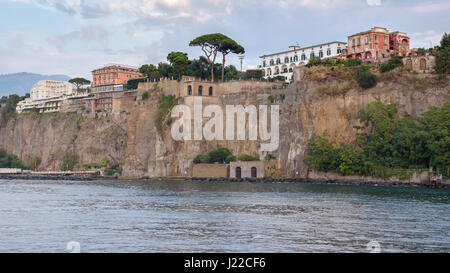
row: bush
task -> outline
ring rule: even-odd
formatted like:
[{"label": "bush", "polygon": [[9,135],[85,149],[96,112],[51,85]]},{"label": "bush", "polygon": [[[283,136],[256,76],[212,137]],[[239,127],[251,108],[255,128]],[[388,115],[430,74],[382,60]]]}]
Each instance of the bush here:
[{"label": "bush", "polygon": [[309,60],[309,61],[306,65],[307,67],[318,66],[322,65],[323,63],[320,57],[314,57]]},{"label": "bush", "polygon": [[231,155],[231,153],[228,149],[224,148],[218,148],[217,150],[213,151],[208,154],[210,164],[211,163],[217,163],[215,162],[221,163],[225,163],[227,157]]},{"label": "bush", "polygon": [[71,171],[78,165],[79,161],[79,157],[77,154],[70,152],[66,152],[63,157],[63,160],[61,166],[61,171]]},{"label": "bush", "polygon": [[209,161],[209,156],[207,155],[198,155],[194,160],[194,164],[200,164],[209,163],[210,159]]},{"label": "bush", "polygon": [[145,100],[149,98],[149,94],[148,91],[144,91],[142,95],[142,100]]},{"label": "bush", "polygon": [[131,79],[127,81],[127,89],[130,90],[134,90],[138,88],[139,83],[144,82],[148,81],[147,80],[147,78],[134,78],[136,79]]},{"label": "bush", "polygon": [[229,164],[230,162],[234,162],[236,161],[236,157],[234,155],[231,155],[227,156],[227,157],[225,161],[226,164]]},{"label": "bush", "polygon": [[37,156],[32,154],[33,155],[28,156],[28,162],[27,167],[28,169],[36,171],[38,167],[41,163],[41,158]]},{"label": "bush", "polygon": [[361,87],[365,89],[371,88],[375,86],[377,82],[376,76],[370,72],[369,68],[366,66],[360,66],[357,71],[358,78],[358,82]]},{"label": "bush", "polygon": [[243,154],[239,156],[238,159],[240,161],[245,161],[243,162],[252,161],[259,161],[259,158],[257,157],[246,154]]},{"label": "bush", "polygon": [[353,59],[348,59],[344,61],[344,65],[347,67],[353,67],[360,66],[362,64],[362,60],[358,58],[351,58]]},{"label": "bush", "polygon": [[0,149],[0,168],[10,168],[27,169],[27,168],[19,158],[15,155],[8,155],[4,149]]},{"label": "bush", "polygon": [[383,73],[390,71],[398,67],[404,66],[403,65],[402,57],[396,56],[392,57],[391,57],[387,63],[383,63],[380,68],[380,72]]}]

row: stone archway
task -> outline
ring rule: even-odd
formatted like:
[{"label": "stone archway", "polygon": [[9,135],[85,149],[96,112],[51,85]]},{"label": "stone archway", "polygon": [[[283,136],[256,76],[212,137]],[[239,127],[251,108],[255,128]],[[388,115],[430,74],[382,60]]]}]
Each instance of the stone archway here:
[{"label": "stone archway", "polygon": [[253,178],[257,178],[257,168],[256,167],[252,167],[251,170],[251,177]]},{"label": "stone archway", "polygon": [[423,58],[421,58],[420,61],[420,70],[425,70],[427,69],[426,60]]},{"label": "stone archway", "polygon": [[235,175],[236,173],[236,178],[242,178],[242,172],[241,167],[236,167],[236,171]]},{"label": "stone archway", "polygon": [[406,60],[405,64],[405,68],[407,71],[411,71],[412,69],[412,61],[413,60],[409,59],[407,60]]}]

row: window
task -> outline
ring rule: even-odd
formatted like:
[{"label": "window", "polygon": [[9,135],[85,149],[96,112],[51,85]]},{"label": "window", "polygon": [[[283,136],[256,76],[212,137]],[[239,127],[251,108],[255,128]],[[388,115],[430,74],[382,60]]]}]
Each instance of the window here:
[{"label": "window", "polygon": [[369,39],[369,37],[367,35],[365,38],[365,43],[368,43]]},{"label": "window", "polygon": [[314,58],[315,56],[314,52],[311,52],[310,57],[310,58]]},{"label": "window", "polygon": [[322,58],[323,56],[323,51],[319,51],[319,57]]},{"label": "window", "polygon": [[277,64],[281,64],[281,62],[280,58],[277,58],[276,63]]},{"label": "window", "polygon": [[384,43],[387,44],[387,37],[384,37]]},{"label": "window", "polygon": [[361,39],[359,38],[357,38],[357,45],[360,45],[361,43]]},{"label": "window", "polygon": [[304,54],[301,55],[301,60],[306,60],[306,55]]},{"label": "window", "polygon": [[236,169],[236,178],[241,178],[242,174],[241,173],[241,169],[242,168],[238,167]]},{"label": "window", "polygon": [[252,178],[256,178],[257,176],[257,168],[256,167],[252,167],[251,170],[251,176]]},{"label": "window", "polygon": [[285,63],[289,63],[289,57],[285,57],[284,62]]},{"label": "window", "polygon": [[352,45],[355,46],[355,39],[352,39]]},{"label": "window", "polygon": [[270,63],[271,66],[274,65],[274,60],[272,59],[271,58]]},{"label": "window", "polygon": [[198,89],[198,96],[202,96],[202,91],[203,87],[201,86],[199,86]]},{"label": "window", "polygon": [[263,67],[266,67],[266,61],[263,61]]},{"label": "window", "polygon": [[369,46],[367,44],[365,47],[365,51],[368,51],[369,50]]},{"label": "window", "polygon": [[375,35],[375,42],[378,42],[378,37],[379,36]]},{"label": "window", "polygon": [[342,53],[342,49],[340,48],[337,49],[337,54],[341,54]]},{"label": "window", "polygon": [[209,96],[212,96],[213,94],[213,87],[209,87]]},{"label": "window", "polygon": [[296,54],[294,57],[294,62],[297,62],[298,60],[298,56]]},{"label": "window", "polygon": [[190,84],[188,87],[188,95],[192,95],[192,87]]},{"label": "window", "polygon": [[331,54],[331,50],[329,47],[327,50],[327,56],[330,56]]}]

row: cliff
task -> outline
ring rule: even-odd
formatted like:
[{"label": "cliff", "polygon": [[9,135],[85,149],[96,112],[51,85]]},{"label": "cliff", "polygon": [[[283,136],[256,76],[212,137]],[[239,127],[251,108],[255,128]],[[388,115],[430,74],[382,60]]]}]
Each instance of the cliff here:
[{"label": "cliff", "polygon": [[[31,114],[23,115],[0,124],[0,145],[9,153],[15,154],[26,163],[30,155],[40,156],[42,162],[38,169],[45,170],[59,170],[65,152],[70,151],[79,155],[81,165],[109,159],[110,164],[118,164],[123,168],[122,177],[129,178],[171,176],[192,176],[193,159],[199,154],[203,154],[219,147],[226,147],[235,155],[246,153],[256,155],[263,159],[265,155],[258,151],[262,141],[173,141],[169,127],[164,124],[164,132],[159,132],[156,122],[159,110],[160,87],[150,90],[150,98],[143,100],[140,91],[137,95],[136,100],[119,111],[112,113],[87,113],[80,110],[76,113]],[[344,68],[332,68],[317,67],[309,69],[296,69],[295,74],[295,82],[287,87],[274,89],[246,88],[245,92],[232,92],[213,97],[204,97],[203,104],[217,104],[222,106],[238,104],[247,105],[280,104],[280,142],[279,149],[272,153],[276,158],[279,171],[288,177],[306,177],[308,168],[302,160],[305,154],[308,140],[315,135],[327,130],[334,141],[350,143],[354,140],[355,130],[353,126],[358,125],[358,111],[372,101],[379,100],[385,103],[396,103],[400,116],[416,116],[427,110],[428,106],[441,106],[450,99],[449,78],[440,78],[434,75],[424,74],[419,75],[393,71],[378,76],[378,84],[370,89],[361,89],[355,80],[354,70]],[[190,104],[193,97],[180,97],[179,104]],[[233,88],[238,88],[237,83],[232,83]]]}]

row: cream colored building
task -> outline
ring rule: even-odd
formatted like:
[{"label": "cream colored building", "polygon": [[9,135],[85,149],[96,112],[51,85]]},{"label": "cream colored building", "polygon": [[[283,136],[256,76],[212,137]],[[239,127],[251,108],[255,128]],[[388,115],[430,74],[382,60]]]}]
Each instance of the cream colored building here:
[{"label": "cream colored building", "polygon": [[33,86],[30,92],[30,97],[33,101],[51,98],[63,96],[64,95],[69,96],[73,94],[73,85],[68,82],[48,80],[41,80],[37,84]]}]

